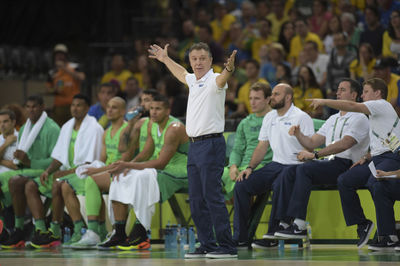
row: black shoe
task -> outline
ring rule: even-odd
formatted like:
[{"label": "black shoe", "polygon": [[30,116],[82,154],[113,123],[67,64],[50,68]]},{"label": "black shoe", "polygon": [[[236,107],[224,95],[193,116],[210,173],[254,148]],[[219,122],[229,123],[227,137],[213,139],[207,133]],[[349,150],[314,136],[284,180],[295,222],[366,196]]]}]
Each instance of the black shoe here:
[{"label": "black shoe", "polygon": [[359,237],[360,238],[358,244],[357,242],[357,247],[360,248],[361,248],[365,245],[366,245],[374,228],[374,224],[372,221],[368,220],[363,224],[359,224],[357,229],[357,233]]},{"label": "black shoe", "polygon": [[258,239],[260,240],[256,240],[251,244],[252,248],[265,249],[272,249],[277,248],[279,243],[278,240]]},{"label": "black shoe", "polygon": [[[261,237],[264,239],[277,239],[277,237],[275,235],[276,231],[271,231],[273,232],[268,232]],[[277,231],[282,231],[286,229],[281,225],[280,224]]]},{"label": "black shoe", "polygon": [[31,246],[38,249],[43,248],[48,248],[55,247],[61,245],[61,238],[60,236],[56,237],[51,230],[47,231],[48,232],[43,232],[39,230],[36,230],[33,237],[31,242]]},{"label": "black shoe", "polygon": [[117,246],[123,244],[126,240],[126,235],[122,236],[118,235],[114,233],[111,237],[104,242],[97,245],[97,249],[102,250],[112,250],[117,248]]},{"label": "black shoe", "polygon": [[237,253],[236,251],[228,252],[220,250],[216,250],[218,251],[215,251],[207,253],[205,257],[207,258],[216,259],[234,259],[238,257]]},{"label": "black shoe", "polygon": [[398,241],[396,242],[392,241],[390,237],[388,236],[384,236],[379,240],[378,241],[379,237],[372,243],[369,245],[368,249],[371,250],[375,251],[390,250],[395,250],[395,247],[398,246],[399,242]]},{"label": "black shoe", "polygon": [[196,248],[194,252],[190,252],[185,254],[184,258],[187,259],[204,258],[206,257],[207,251],[201,247],[197,248]]},{"label": "black shoe", "polygon": [[293,223],[286,229],[281,231],[277,231],[274,235],[275,237],[289,239],[302,239],[307,238],[307,230],[300,230],[296,224],[294,223]]},{"label": "black shoe", "polygon": [[12,232],[8,239],[3,243],[2,243],[1,247],[4,249],[23,248],[25,247],[24,235],[23,230],[17,228],[14,232]]},{"label": "black shoe", "polygon": [[240,242],[240,241],[236,243],[236,248],[239,249],[243,250],[244,249],[251,249],[251,246],[249,246],[248,242]]}]

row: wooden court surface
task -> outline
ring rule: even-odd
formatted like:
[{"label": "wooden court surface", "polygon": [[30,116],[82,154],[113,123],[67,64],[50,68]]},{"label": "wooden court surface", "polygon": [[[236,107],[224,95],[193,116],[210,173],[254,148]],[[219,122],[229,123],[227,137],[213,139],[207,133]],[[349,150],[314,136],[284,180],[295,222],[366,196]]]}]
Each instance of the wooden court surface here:
[{"label": "wooden court surface", "polygon": [[286,244],[285,249],[261,250],[241,250],[238,252],[239,258],[234,260],[217,260],[207,259],[187,260],[183,259],[185,251],[175,250],[165,250],[162,245],[153,245],[151,251],[133,251],[125,252],[111,251],[83,250],[75,251],[62,249],[44,250],[0,250],[0,266],[17,265],[29,266],[44,265],[49,266],[68,265],[97,266],[104,265],[108,266],[131,265],[159,266],[164,265],[191,265],[195,266],[208,265],[227,265],[231,266],[240,265],[253,266],[264,265],[279,266],[283,265],[304,266],[315,266],[319,265],[328,266],[350,266],[357,265],[368,266],[383,265],[387,266],[396,265],[400,265],[400,252],[371,252],[364,248],[360,251],[353,245],[314,245],[309,249],[301,249]]}]

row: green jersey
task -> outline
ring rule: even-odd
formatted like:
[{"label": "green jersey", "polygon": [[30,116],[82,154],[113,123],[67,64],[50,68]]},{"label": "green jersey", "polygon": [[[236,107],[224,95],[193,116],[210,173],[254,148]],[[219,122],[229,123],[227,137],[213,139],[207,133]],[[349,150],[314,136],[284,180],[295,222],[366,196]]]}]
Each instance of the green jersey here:
[{"label": "green jersey", "polygon": [[118,147],[120,139],[120,135],[122,131],[128,124],[127,122],[124,122],[120,128],[118,130],[112,138],[111,136],[112,126],[109,127],[106,132],[105,140],[106,152],[107,158],[105,164],[108,165],[116,161],[121,159],[122,155],[118,150]]},{"label": "green jersey", "polygon": [[[32,145],[28,151],[27,155],[31,162],[30,169],[45,169],[49,166],[52,161],[51,154],[54,147],[57,141],[60,131],[60,127],[51,119],[47,117],[40,131]],[[21,137],[25,127],[23,124],[19,132],[19,141]]]},{"label": "green jersey", "polygon": [[[258,138],[262,123],[264,117],[258,117],[254,114],[250,114],[244,119],[240,122],[237,128],[235,138],[234,144],[229,160],[229,166],[235,164],[238,168],[243,167],[248,165],[251,159],[254,150],[258,144]],[[271,162],[273,153],[270,147],[264,157],[264,158],[260,164],[262,166],[270,162]]]},{"label": "green jersey", "polygon": [[[187,176],[187,154],[189,145],[189,141],[185,143],[180,145],[175,153],[166,166],[163,170],[163,172],[167,172],[173,175],[178,176]],[[170,117],[163,131],[159,133],[159,127],[157,123],[152,124],[151,132],[151,136],[153,140],[154,144],[154,151],[152,157],[154,158],[158,158],[161,150],[164,144],[164,140],[165,134],[170,125],[174,122],[178,122],[179,120],[171,116]]]}]

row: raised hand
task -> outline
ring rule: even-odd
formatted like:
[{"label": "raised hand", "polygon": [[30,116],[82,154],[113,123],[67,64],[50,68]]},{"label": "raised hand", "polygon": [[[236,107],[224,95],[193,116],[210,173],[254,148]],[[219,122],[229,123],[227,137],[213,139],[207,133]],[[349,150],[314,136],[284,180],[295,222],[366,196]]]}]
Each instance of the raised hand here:
[{"label": "raised hand", "polygon": [[150,45],[150,47],[148,50],[149,54],[149,58],[156,59],[164,63],[164,61],[167,57],[168,59],[168,51],[167,51],[169,44],[164,45],[164,49],[159,46],[155,44],[152,45]]},{"label": "raised hand", "polygon": [[237,51],[238,50],[234,50],[231,55],[228,59],[226,63],[224,63],[224,65],[227,71],[230,72],[234,71],[235,67],[235,58]]}]

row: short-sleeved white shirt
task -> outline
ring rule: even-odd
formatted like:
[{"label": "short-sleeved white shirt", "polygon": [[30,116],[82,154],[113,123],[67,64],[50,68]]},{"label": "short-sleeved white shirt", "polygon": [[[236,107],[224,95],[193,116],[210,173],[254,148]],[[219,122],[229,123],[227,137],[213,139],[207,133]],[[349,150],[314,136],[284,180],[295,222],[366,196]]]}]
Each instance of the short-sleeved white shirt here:
[{"label": "short-sleeved white shirt", "polygon": [[[379,100],[373,100],[364,102],[370,113],[369,117],[370,127],[370,143],[371,155],[374,156],[379,155],[385,152],[390,151],[390,149],[382,144],[381,138],[385,139],[391,131],[400,139],[400,121],[397,125],[393,130],[393,127],[398,117],[396,112],[390,103],[385,100],[381,99]],[[375,136],[374,131],[379,137]]]},{"label": "short-sleeved white shirt", "polygon": [[187,107],[186,124],[186,129],[188,136],[195,137],[215,133],[220,133],[224,131],[225,98],[227,86],[226,83],[223,88],[218,88],[216,81],[216,77],[221,74],[213,73],[213,69],[210,69],[203,77],[197,80],[194,74],[187,74],[185,77],[189,90],[189,95]]},{"label": "short-sleeved white shirt", "polygon": [[[17,143],[16,141],[9,146],[8,146],[3,156],[3,159],[6,160],[12,161],[14,158],[14,156],[13,155],[17,148]],[[2,165],[0,165],[0,173],[5,172],[10,170],[12,170]],[[1,133],[0,138],[0,146],[1,146],[5,143],[5,139],[3,135]],[[18,137],[18,133],[15,129],[14,131],[14,135],[17,137]]]},{"label": "short-sleeved white shirt", "polygon": [[316,133],[325,137],[325,146],[327,146],[342,139],[345,136],[349,136],[356,140],[358,144],[356,144],[349,149],[335,155],[337,157],[351,160],[356,163],[361,157],[367,153],[369,145],[369,122],[367,116],[364,114],[352,112],[347,112],[345,115],[341,116],[339,111],[339,113],[335,114],[328,118],[328,119],[319,130],[319,131]]},{"label": "short-sleeved white shirt", "polygon": [[305,148],[300,144],[295,136],[290,136],[288,132],[291,127],[295,125],[299,125],[302,133],[307,136],[312,136],[314,133],[314,129],[313,122],[310,116],[292,104],[288,111],[283,116],[279,116],[276,110],[273,110],[266,114],[263,121],[259,136],[259,141],[269,141],[269,143],[273,152],[273,156],[272,161],[287,165],[292,164],[298,164],[302,163],[297,159],[297,154]]},{"label": "short-sleeved white shirt", "polygon": [[317,60],[314,62],[308,62],[307,65],[308,66],[311,68],[315,76],[318,83],[321,83],[324,77],[324,73],[326,73],[328,64],[329,62],[329,55],[323,54],[319,54]]}]

